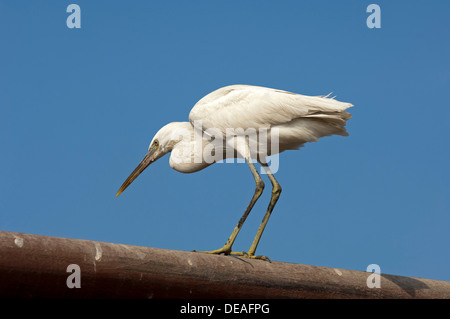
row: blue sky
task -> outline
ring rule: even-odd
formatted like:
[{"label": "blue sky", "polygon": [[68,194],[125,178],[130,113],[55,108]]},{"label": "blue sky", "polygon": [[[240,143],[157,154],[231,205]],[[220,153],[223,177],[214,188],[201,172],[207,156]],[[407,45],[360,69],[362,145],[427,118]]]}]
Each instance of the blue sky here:
[{"label": "blue sky", "polygon": [[[182,174],[170,169],[167,156],[154,163],[119,197],[115,198],[116,191],[145,154],[149,143],[159,128],[172,121],[187,121],[190,109],[201,97],[222,86],[233,84],[250,84],[271,87],[309,95],[333,94],[340,100],[353,103],[352,117],[347,126],[350,137],[333,136],[306,145],[302,150],[282,153],[277,178],[284,190],[256,252],[268,255],[272,260],[366,271],[368,264],[378,264],[384,273],[450,281],[450,254],[449,109],[448,94],[450,87],[450,3],[446,1],[180,1],[0,1],[0,179],[0,230],[182,250],[212,250],[222,246],[235,226],[254,191],[254,181],[246,164],[217,164],[195,174]],[[236,239],[235,250],[248,250],[270,199],[268,186]],[[375,2],[381,6],[381,29],[368,29],[366,6]],[[66,7],[73,2],[81,7],[81,29],[68,29]]]}]

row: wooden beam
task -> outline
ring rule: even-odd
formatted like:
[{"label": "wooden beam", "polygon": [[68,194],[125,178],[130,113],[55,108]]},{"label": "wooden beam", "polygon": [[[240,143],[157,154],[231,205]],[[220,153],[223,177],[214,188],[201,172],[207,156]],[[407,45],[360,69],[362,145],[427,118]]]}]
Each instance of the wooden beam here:
[{"label": "wooden beam", "polygon": [[[229,299],[244,298],[380,298],[450,298],[450,282],[381,274],[381,288],[368,288],[366,282],[370,273],[358,271],[279,262],[272,262],[191,252],[178,251],[76,239],[61,238],[20,233],[0,231],[0,297],[41,298],[221,298]],[[80,288],[68,287],[80,283]]]}]

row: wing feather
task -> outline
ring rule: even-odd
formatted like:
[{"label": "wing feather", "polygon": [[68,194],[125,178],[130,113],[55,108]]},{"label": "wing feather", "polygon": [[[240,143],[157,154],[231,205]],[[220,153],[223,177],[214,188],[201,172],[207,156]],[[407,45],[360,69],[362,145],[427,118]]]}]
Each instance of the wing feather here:
[{"label": "wing feather", "polygon": [[279,128],[280,151],[299,148],[306,142],[316,141],[321,137],[335,134],[342,135],[348,135],[345,129],[346,121],[352,117],[345,109],[354,106],[350,103],[341,102],[327,96],[308,96],[280,90],[262,87],[246,85],[234,85],[221,88],[207,95],[197,102],[190,113],[189,118],[192,125],[197,121],[201,121],[203,131],[213,128],[219,129],[225,137],[227,128],[240,128],[244,130],[251,128],[258,130],[262,128]]},{"label": "wing feather", "polygon": [[227,128],[240,128],[244,129],[253,128],[257,129],[262,128],[269,128],[274,126],[288,123],[298,118],[306,118],[339,119],[345,121],[352,116],[344,110],[354,105],[348,103],[344,103],[331,98],[316,96],[307,96],[280,90],[262,87],[246,85],[233,85],[218,89],[199,100],[190,112],[189,119],[192,124],[196,121],[202,120],[203,129],[214,128],[220,129],[224,133]]}]

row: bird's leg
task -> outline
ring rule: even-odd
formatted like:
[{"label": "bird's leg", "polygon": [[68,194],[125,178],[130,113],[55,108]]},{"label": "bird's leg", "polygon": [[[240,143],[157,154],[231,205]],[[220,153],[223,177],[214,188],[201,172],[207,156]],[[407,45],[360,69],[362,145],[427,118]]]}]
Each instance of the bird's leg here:
[{"label": "bird's leg", "polygon": [[205,253],[230,255],[243,256],[247,257],[248,254],[244,252],[232,252],[232,246],[237,236],[250,212],[253,207],[258,199],[261,195],[264,189],[264,183],[257,171],[255,167],[250,158],[246,159],[246,160],[255,180],[256,185],[254,194],[244,213],[237,224],[232,233],[223,247],[219,249],[211,251],[202,251]]},{"label": "bird's leg", "polygon": [[280,195],[282,189],[280,185],[273,175],[266,163],[261,163],[265,170],[272,184],[272,194],[270,202],[268,208],[264,217],[251,246],[247,253],[246,257],[260,259],[266,259],[270,260],[267,256],[255,256],[255,252],[263,232],[275,205]]}]

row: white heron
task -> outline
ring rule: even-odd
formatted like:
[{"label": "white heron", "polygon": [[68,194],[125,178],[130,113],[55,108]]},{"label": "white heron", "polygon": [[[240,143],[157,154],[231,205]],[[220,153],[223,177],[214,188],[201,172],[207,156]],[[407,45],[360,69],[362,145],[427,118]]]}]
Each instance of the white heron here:
[{"label": "white heron", "polygon": [[[269,218],[281,192],[281,187],[275,178],[266,160],[266,156],[281,152],[300,148],[304,143],[316,141],[321,137],[333,135],[348,135],[345,128],[346,121],[352,117],[346,110],[353,104],[341,102],[327,96],[307,96],[276,89],[247,85],[231,85],[213,91],[197,102],[189,114],[189,122],[172,122],[161,128],[152,139],[147,154],[118,190],[116,197],[122,193],[149,165],[170,151],[170,166],[181,173],[190,173],[202,170],[218,160],[228,158],[243,158],[247,162],[256,183],[255,191],[251,200],[235,228],[222,248],[203,253],[233,255],[251,258],[269,259],[265,256],[255,255],[256,249]],[[249,250],[245,252],[232,252],[232,247],[239,232],[248,215],[264,189],[264,183],[254,165],[254,161],[259,162],[272,185],[272,196],[266,212]],[[236,134],[230,139],[230,130],[235,133],[238,128],[245,132],[252,128],[258,140],[255,151],[251,146],[252,138],[243,134]],[[278,150],[267,147],[275,137],[278,141]],[[267,136],[266,142],[259,138],[261,129],[266,130]],[[213,160],[208,160],[204,153],[215,155]],[[226,151],[232,149],[231,153]]]}]

